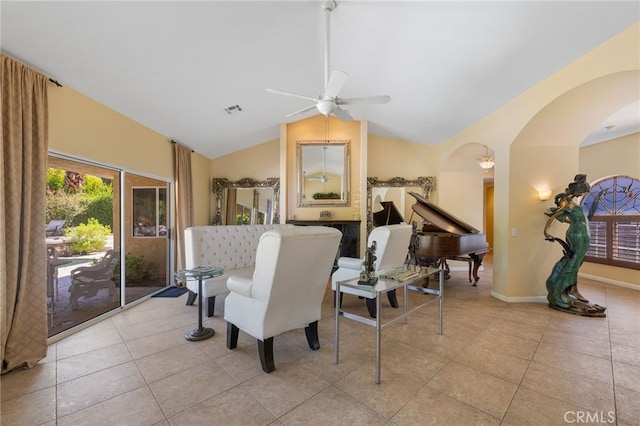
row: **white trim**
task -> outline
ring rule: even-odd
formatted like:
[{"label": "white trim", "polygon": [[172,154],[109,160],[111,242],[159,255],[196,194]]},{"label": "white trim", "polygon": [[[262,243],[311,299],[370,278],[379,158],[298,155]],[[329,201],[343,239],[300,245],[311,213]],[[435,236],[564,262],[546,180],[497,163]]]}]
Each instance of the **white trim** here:
[{"label": "white trim", "polygon": [[640,291],[640,286],[625,282],[621,281],[614,280],[598,276],[582,273],[578,273],[579,277],[588,279],[613,285]]},{"label": "white trim", "polygon": [[537,296],[515,297],[508,297],[496,292],[492,290],[491,292],[491,296],[496,298],[504,302],[511,303],[547,303],[547,300],[545,296]]}]

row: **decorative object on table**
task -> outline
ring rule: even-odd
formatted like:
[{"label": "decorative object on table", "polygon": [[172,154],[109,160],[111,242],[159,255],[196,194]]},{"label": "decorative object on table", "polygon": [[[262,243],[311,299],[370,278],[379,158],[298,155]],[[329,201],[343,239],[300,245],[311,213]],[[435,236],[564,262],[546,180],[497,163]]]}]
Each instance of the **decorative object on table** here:
[{"label": "decorative object on table", "polygon": [[193,341],[203,340],[213,336],[216,332],[211,328],[203,327],[202,320],[202,311],[203,307],[202,302],[202,284],[203,280],[217,277],[223,274],[223,268],[204,266],[198,266],[192,268],[177,272],[175,278],[182,281],[194,280],[198,280],[198,327],[185,334],[185,339]]},{"label": "decorative object on table", "polygon": [[324,219],[326,220],[331,218],[331,212],[327,210],[324,210],[320,212],[320,219]]},{"label": "decorative object on table", "polygon": [[[375,269],[381,271],[399,266],[404,264],[406,260],[407,250],[410,241],[412,228],[408,223],[390,225],[375,227],[367,238],[367,244],[370,245],[376,240],[376,256]],[[359,279],[359,275],[363,268],[363,264],[364,258],[359,258],[342,256],[338,260],[338,268],[331,276],[334,299],[339,296],[335,293],[337,281],[345,281],[351,279]],[[365,299],[371,317],[376,318],[376,306],[371,299]],[[395,291],[391,291],[386,293],[392,307],[397,308],[398,304]],[[340,293],[338,302],[342,304],[342,296],[344,295]]]},{"label": "decorative object on table", "polygon": [[[563,192],[555,196],[556,207],[552,207],[546,214],[549,218],[543,232],[547,241],[560,243],[563,248],[563,256],[554,266],[550,275],[545,282],[548,293],[547,299],[550,307],[560,311],[582,316],[605,317],[606,307],[591,303],[578,291],[577,284],[578,269],[582,264],[590,244],[589,221],[593,215],[600,199],[605,191],[600,192],[595,198],[588,213],[585,213],[583,207],[574,200],[589,192],[590,186],[586,181],[586,175],[579,173]],[[570,224],[566,232],[566,240],[555,237],[548,232],[550,228],[557,221]]]},{"label": "decorative object on table", "polygon": [[407,267],[410,269],[418,269],[422,267],[419,263],[417,253],[419,246],[419,238],[417,230],[417,222],[413,221],[412,224],[412,232],[410,241],[408,249],[408,256]]},{"label": "decorative object on table", "polygon": [[377,257],[375,255],[377,243],[376,241],[373,241],[370,247],[368,247],[365,253],[363,264],[363,269],[360,273],[358,284],[363,285],[373,286],[379,280],[375,275],[375,269]]}]

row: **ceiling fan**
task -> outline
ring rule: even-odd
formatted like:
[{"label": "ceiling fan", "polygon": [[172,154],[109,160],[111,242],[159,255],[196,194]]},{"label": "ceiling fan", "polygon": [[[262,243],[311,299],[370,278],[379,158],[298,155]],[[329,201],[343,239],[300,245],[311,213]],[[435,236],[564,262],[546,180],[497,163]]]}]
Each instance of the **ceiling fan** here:
[{"label": "ceiling fan", "polygon": [[314,104],[285,116],[288,117],[301,115],[310,111],[316,109],[326,117],[332,114],[339,118],[342,121],[347,122],[353,119],[349,113],[340,107],[343,105],[366,104],[382,104],[390,102],[390,97],[385,95],[377,96],[350,98],[340,98],[338,95],[349,76],[344,72],[339,70],[333,70],[329,76],[329,66],[330,14],[336,7],[336,2],[332,0],[324,2],[322,6],[326,17],[325,46],[325,83],[324,90],[316,97],[308,96],[280,90],[270,89],[266,89],[267,92],[313,101]]}]

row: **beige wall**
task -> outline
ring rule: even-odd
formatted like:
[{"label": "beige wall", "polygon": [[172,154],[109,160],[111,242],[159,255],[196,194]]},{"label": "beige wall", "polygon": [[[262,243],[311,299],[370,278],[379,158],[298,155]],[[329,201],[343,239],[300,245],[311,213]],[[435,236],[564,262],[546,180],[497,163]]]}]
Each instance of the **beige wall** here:
[{"label": "beige wall", "polygon": [[[56,88],[52,87],[48,90],[49,108],[49,149],[54,152],[127,170],[146,174],[173,181],[173,151],[170,139],[152,130],[117,112],[104,106],[68,87]],[[209,160],[195,152],[192,156],[192,165],[195,217],[196,224],[209,224]]]}]

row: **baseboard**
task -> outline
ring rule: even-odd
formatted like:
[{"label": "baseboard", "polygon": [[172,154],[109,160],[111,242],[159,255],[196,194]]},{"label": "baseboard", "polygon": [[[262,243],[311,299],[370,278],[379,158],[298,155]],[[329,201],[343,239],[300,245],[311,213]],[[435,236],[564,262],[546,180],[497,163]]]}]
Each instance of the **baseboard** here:
[{"label": "baseboard", "polygon": [[508,303],[542,303],[546,304],[547,302],[546,296],[537,296],[515,297],[508,297],[494,291],[491,291],[491,296]]},{"label": "baseboard", "polygon": [[625,282],[621,281],[614,280],[598,276],[582,273],[578,273],[579,277],[617,286],[631,289],[635,290],[640,291],[640,286]]}]

